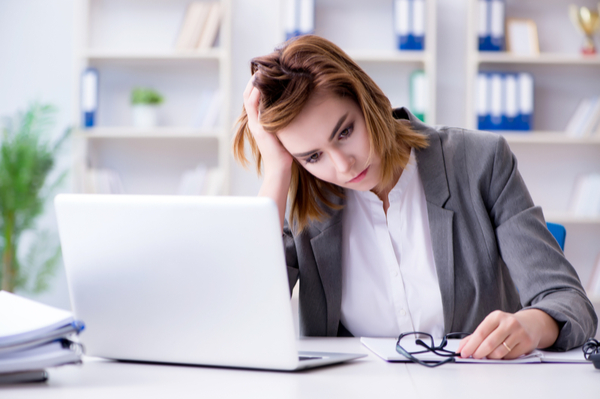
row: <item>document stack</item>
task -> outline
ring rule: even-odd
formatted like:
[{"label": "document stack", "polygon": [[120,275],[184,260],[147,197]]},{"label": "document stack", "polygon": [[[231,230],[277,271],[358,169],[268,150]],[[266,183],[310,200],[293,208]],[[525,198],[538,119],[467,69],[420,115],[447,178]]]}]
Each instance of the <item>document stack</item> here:
[{"label": "document stack", "polygon": [[528,73],[502,73],[491,72],[487,73],[479,73],[477,80],[477,102],[478,130],[499,130],[530,131],[533,127],[534,89],[533,76]]},{"label": "document stack", "polygon": [[0,383],[12,383],[42,381],[47,379],[45,368],[81,362],[81,346],[70,339],[84,329],[83,323],[74,320],[70,312],[35,302],[4,291],[0,291]]},{"label": "document stack", "polygon": [[394,24],[398,41],[398,48],[401,50],[425,50],[425,0],[395,0],[394,5]]},{"label": "document stack", "polygon": [[314,32],[315,8],[315,0],[285,0],[285,26],[286,40],[298,36],[312,33]]},{"label": "document stack", "polygon": [[505,48],[505,0],[478,0],[478,29],[479,51],[503,51]]}]

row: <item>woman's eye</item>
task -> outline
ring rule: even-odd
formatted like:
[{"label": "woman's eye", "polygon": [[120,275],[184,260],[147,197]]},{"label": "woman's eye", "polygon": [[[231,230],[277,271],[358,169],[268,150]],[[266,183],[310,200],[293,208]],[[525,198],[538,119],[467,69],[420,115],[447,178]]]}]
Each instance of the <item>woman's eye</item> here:
[{"label": "woman's eye", "polygon": [[340,139],[342,140],[347,138],[352,134],[353,126],[350,126],[342,131],[338,137],[338,139]]},{"label": "woman's eye", "polygon": [[319,160],[320,156],[320,154],[318,153],[314,153],[314,154],[307,158],[305,159],[306,163],[315,163]]}]

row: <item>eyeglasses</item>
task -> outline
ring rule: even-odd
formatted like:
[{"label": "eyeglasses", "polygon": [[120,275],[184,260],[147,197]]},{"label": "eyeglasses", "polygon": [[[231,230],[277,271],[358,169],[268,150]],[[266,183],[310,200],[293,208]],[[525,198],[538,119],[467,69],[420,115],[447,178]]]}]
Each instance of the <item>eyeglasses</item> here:
[{"label": "eyeglasses", "polygon": [[582,349],[584,356],[586,360],[591,360],[590,357],[595,354],[600,353],[600,342],[594,338],[590,338],[583,346]]},{"label": "eyeglasses", "polygon": [[[413,362],[430,368],[439,366],[450,362],[454,362],[456,356],[460,356],[460,353],[456,353],[445,348],[448,343],[448,339],[460,339],[469,335],[468,333],[456,332],[446,334],[443,338],[439,345],[436,346],[433,338],[430,334],[421,332],[409,332],[401,334],[398,338],[396,345],[396,351],[404,356]],[[445,359],[438,361],[424,361],[414,356],[429,352],[433,353]],[[414,348],[415,345],[424,348],[417,350],[408,350],[404,347]]]}]

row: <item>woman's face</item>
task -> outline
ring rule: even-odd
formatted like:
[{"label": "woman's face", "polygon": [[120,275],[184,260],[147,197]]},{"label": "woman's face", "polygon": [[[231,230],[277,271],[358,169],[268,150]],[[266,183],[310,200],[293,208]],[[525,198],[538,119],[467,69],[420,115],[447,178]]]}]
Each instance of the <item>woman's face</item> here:
[{"label": "woman's face", "polygon": [[279,140],[287,150],[309,173],[322,180],[345,188],[363,191],[372,190],[379,182],[381,164],[379,158],[375,155],[369,160],[370,146],[366,125],[363,114],[359,106],[351,99],[339,97],[332,94],[315,94],[309,100],[299,115],[288,126],[277,133]]}]

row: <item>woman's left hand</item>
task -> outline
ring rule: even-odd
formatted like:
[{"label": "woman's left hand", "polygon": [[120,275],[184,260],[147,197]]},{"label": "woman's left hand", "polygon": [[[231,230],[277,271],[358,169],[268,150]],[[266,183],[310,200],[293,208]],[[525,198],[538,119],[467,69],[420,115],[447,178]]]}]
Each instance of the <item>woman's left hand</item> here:
[{"label": "woman's left hand", "polygon": [[473,333],[461,341],[457,351],[463,358],[472,357],[478,359],[486,357],[492,359],[513,359],[530,352],[534,349],[549,347],[556,341],[559,332],[558,323],[546,313],[538,309],[526,309],[513,314],[500,311],[494,311],[485,318]]}]

